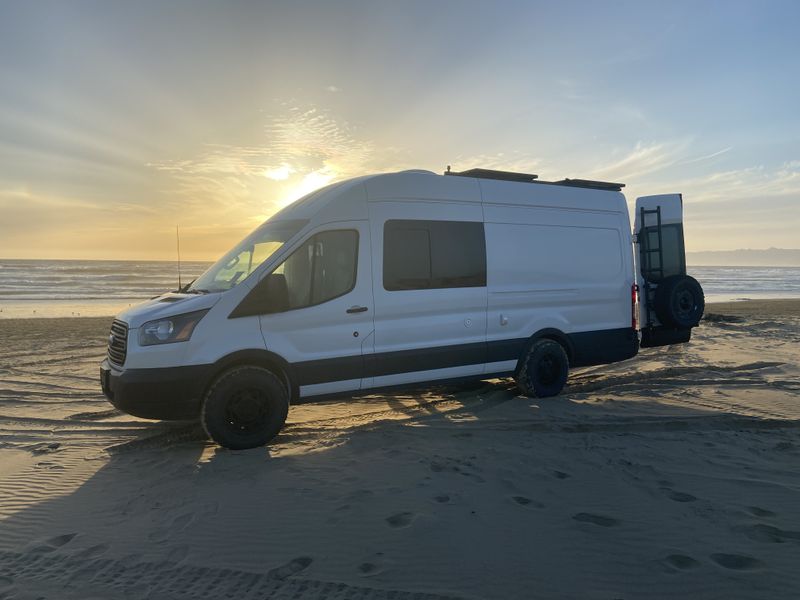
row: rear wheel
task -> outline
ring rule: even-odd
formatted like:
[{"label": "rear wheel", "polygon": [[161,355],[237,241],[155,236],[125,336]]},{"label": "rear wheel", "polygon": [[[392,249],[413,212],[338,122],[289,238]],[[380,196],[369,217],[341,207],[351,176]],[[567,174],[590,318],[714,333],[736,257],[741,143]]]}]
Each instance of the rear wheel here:
[{"label": "rear wheel", "polygon": [[245,449],[263,446],[276,436],[284,424],[288,413],[289,398],[287,389],[276,375],[264,368],[253,366],[240,366],[223,373],[212,385],[205,395],[201,419],[203,426],[210,437],[221,446],[231,449]]},{"label": "rear wheel", "polygon": [[660,282],[656,290],[655,299],[655,308],[657,316],[663,324],[681,329],[691,328],[698,325],[704,312],[704,294],[701,286],[695,279],[687,275],[675,275],[666,278]]},{"label": "rear wheel", "polygon": [[534,342],[524,359],[516,380],[520,391],[525,395],[532,397],[546,397],[558,395],[562,390],[567,380],[569,364],[567,355],[563,347],[558,342],[548,339],[542,339]]}]

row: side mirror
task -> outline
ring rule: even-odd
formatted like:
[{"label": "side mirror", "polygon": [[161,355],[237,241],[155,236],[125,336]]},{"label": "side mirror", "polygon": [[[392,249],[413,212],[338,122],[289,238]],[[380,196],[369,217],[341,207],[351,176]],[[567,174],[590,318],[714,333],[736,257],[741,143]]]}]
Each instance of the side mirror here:
[{"label": "side mirror", "polygon": [[289,309],[288,289],[284,274],[270,273],[260,281],[230,314],[228,318],[237,318],[247,316],[278,313]]},{"label": "side mirror", "polygon": [[264,290],[259,292],[262,294],[262,300],[267,313],[283,312],[289,309],[289,302],[288,289],[284,274],[279,274],[271,273],[264,278],[259,284],[254,291],[262,289]]}]

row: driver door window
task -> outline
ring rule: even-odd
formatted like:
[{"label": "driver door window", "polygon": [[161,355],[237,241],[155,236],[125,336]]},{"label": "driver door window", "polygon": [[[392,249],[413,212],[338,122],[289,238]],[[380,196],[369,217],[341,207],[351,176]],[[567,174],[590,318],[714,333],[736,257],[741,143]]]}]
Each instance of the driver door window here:
[{"label": "driver door window", "polygon": [[284,280],[287,297],[286,307],[290,310],[317,305],[348,293],[355,287],[357,271],[358,235],[355,230],[323,231],[313,236],[298,248],[280,265],[273,272],[273,276],[277,275]]}]

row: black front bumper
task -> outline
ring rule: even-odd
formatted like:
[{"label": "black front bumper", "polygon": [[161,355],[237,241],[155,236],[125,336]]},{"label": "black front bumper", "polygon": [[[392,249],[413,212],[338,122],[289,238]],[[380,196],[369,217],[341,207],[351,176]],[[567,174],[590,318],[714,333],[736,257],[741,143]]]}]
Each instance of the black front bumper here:
[{"label": "black front bumper", "polygon": [[142,418],[166,420],[176,420],[197,419],[200,415],[203,394],[211,366],[203,365],[163,368],[118,370],[105,358],[100,367],[100,379],[103,392],[112,405],[126,413]]}]

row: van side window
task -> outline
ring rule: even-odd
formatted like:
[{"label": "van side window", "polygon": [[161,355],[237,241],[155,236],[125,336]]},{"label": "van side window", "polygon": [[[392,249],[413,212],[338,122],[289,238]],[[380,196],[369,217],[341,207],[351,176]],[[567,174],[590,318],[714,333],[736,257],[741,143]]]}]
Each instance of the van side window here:
[{"label": "van side window", "polygon": [[280,287],[285,289],[285,298],[278,304],[289,310],[316,305],[346,294],[355,286],[357,271],[358,241],[358,232],[354,230],[323,231],[313,236],[297,249],[274,270],[271,276],[277,280],[284,279]]},{"label": "van side window", "polygon": [[417,220],[388,220],[384,226],[383,283],[387,291],[472,287],[486,286],[486,258],[484,227],[482,222],[430,221]]}]

